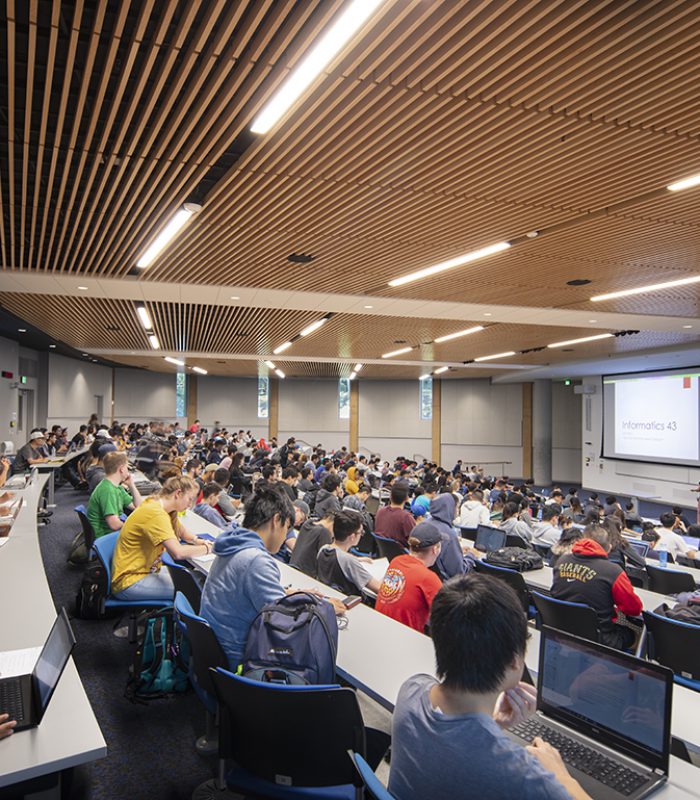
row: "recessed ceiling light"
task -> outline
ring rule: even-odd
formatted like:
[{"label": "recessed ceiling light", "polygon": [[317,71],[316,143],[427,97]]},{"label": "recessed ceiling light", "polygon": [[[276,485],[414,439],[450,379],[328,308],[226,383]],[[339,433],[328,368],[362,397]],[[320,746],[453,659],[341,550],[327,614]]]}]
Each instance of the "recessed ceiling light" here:
[{"label": "recessed ceiling light", "polygon": [[197,366],[193,366],[192,368],[194,372],[205,375],[209,373],[208,372],[207,370]]},{"label": "recessed ceiling light", "polygon": [[152,322],[149,314],[145,306],[140,305],[136,308],[142,327],[146,330],[153,330]]},{"label": "recessed ceiling light", "polygon": [[83,291],[87,291],[88,289],[88,287],[86,286],[82,286],[82,285],[77,287],[79,291],[80,290]]},{"label": "recessed ceiling light", "polygon": [[180,366],[185,366],[185,362],[179,359],[171,357],[164,357],[164,360],[169,363]]},{"label": "recessed ceiling light", "polygon": [[350,375],[349,380],[353,380],[356,378],[356,374],[357,374],[354,370]]},{"label": "recessed ceiling light", "polygon": [[440,343],[448,341],[457,338],[475,333],[484,329],[483,326],[475,326],[468,329],[463,330],[434,339],[435,343]]},{"label": "recessed ceiling light", "polygon": [[671,184],[666,187],[669,191],[679,191],[700,185],[700,173]]},{"label": "recessed ceiling light", "polygon": [[380,358],[389,358],[394,356],[403,354],[411,351],[414,349],[411,347],[406,347],[400,349],[383,354]]},{"label": "recessed ceiling light", "polygon": [[174,215],[135,264],[139,268],[145,268],[149,266],[161,252],[177,234],[186,223],[192,215],[201,211],[201,205],[190,203],[185,203]]},{"label": "recessed ceiling light", "polygon": [[553,348],[564,347],[575,344],[579,344],[613,337],[613,333],[605,333],[596,335],[558,342],[547,345],[547,347],[551,349]]},{"label": "recessed ceiling light", "polygon": [[691,324],[685,324],[687,325],[683,325],[684,330],[685,329],[689,329],[693,328],[693,325]]},{"label": "recessed ceiling light", "polygon": [[375,306],[371,305],[365,305],[364,308],[367,309],[371,309]]},{"label": "recessed ceiling light", "polygon": [[511,244],[506,241],[502,241],[457,257],[397,278],[389,281],[389,286],[395,287],[443,272],[447,270],[455,268],[510,248]]},{"label": "recessed ceiling light", "polygon": [[276,369],[276,365],[271,361],[267,360],[264,363],[268,368],[273,370]]},{"label": "recessed ceiling light", "polygon": [[589,299],[593,302],[597,302],[627,296],[646,293],[700,282],[700,275],[696,275],[690,277],[630,289],[594,296]]},{"label": "recessed ceiling light", "polygon": [[19,328],[18,331],[18,332],[23,333],[27,332],[27,329],[23,328]]},{"label": "recessed ceiling light", "polygon": [[490,312],[486,312],[483,314],[485,317],[489,317],[492,316],[492,313]]},{"label": "recessed ceiling light", "polygon": [[54,349],[56,348],[56,344],[51,344],[50,343],[49,348]]},{"label": "recessed ceiling light", "polygon": [[279,346],[273,350],[273,354],[277,355],[285,351],[290,347],[292,346],[292,342],[291,341],[287,341]]},{"label": "recessed ceiling light", "polygon": [[87,357],[88,355],[88,353],[82,353],[82,356]]},{"label": "recessed ceiling light", "polygon": [[587,322],[591,323],[595,323],[598,321],[595,319],[591,319]]},{"label": "recessed ceiling light", "polygon": [[430,372],[420,376],[419,379],[421,381],[426,380],[432,377]]},{"label": "recessed ceiling light", "polygon": [[240,298],[240,296],[231,296],[230,299],[233,300],[239,300]]},{"label": "recessed ceiling light", "polygon": [[277,374],[279,378],[283,379],[287,376],[285,374],[282,370],[278,369],[275,369],[275,373]]},{"label": "recessed ceiling light", "polygon": [[300,337],[305,337],[309,335],[317,330],[321,327],[328,321],[328,317],[324,317],[305,327],[300,333]]},{"label": "recessed ceiling light", "polygon": [[358,363],[354,366],[354,370],[352,370],[356,373],[359,372],[363,368],[363,364],[362,363]]},{"label": "recessed ceiling light", "polygon": [[443,366],[443,367],[436,369],[434,373],[435,375],[441,374],[449,370],[449,366]]},{"label": "recessed ceiling light", "polygon": [[492,355],[480,357],[474,359],[475,362],[479,362],[498,359],[508,357],[515,355],[515,351],[508,351]]},{"label": "recessed ceiling light", "polygon": [[159,341],[158,340],[156,335],[152,334],[151,333],[148,337],[149,342],[152,348],[152,349],[156,350],[160,349]]}]

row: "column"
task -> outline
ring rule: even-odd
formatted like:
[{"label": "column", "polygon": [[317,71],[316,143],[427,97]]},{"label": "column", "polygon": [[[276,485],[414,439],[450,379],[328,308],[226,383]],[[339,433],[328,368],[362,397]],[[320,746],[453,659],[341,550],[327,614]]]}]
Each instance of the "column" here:
[{"label": "column", "polygon": [[550,380],[535,380],[533,386],[533,404],[532,413],[533,443],[532,450],[533,478],[536,485],[541,486],[550,486],[552,481],[552,407],[551,384]]},{"label": "column", "polygon": [[431,458],[434,463],[441,464],[441,379],[433,379],[432,384],[432,427],[431,431],[432,445],[432,453]]},{"label": "column", "polygon": [[359,384],[357,380],[350,381],[350,397],[349,440],[349,449],[353,452],[357,452],[359,448]]}]

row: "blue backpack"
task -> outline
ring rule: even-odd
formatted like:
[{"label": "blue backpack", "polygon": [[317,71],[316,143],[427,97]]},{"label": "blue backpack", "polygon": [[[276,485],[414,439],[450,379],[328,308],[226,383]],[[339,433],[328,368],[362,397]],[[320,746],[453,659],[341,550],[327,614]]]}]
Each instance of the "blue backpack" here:
[{"label": "blue backpack", "polygon": [[264,607],[252,623],[244,651],[242,674],[250,679],[281,684],[330,684],[336,682],[336,661],[338,638],[338,628],[333,606],[323,599],[304,592],[296,592]]}]

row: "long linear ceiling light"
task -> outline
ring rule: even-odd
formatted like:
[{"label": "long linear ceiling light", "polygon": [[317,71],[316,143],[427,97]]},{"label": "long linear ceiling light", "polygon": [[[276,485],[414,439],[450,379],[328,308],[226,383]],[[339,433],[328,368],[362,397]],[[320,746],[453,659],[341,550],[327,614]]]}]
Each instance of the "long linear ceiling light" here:
[{"label": "long linear ceiling light", "polygon": [[437,264],[400,277],[389,281],[389,286],[395,287],[464,265],[496,253],[501,252],[511,247],[510,242],[502,241]]},{"label": "long linear ceiling light", "polygon": [[356,377],[357,373],[354,371],[350,373],[349,379],[350,381],[354,380]]},{"label": "long linear ceiling light", "polygon": [[285,351],[290,347],[292,346],[292,341],[290,340],[275,348],[273,351],[273,354],[277,355]]},{"label": "long linear ceiling light", "polygon": [[603,334],[595,335],[571,340],[556,342],[546,346],[551,349],[600,340],[614,337],[614,334],[610,333],[604,333]]},{"label": "long linear ceiling light", "polygon": [[164,360],[169,363],[179,366],[185,366],[185,362],[179,359],[178,359],[171,357],[164,357]]},{"label": "long linear ceiling light", "polygon": [[700,174],[697,174],[681,180],[668,185],[666,187],[668,190],[673,192],[680,191],[700,185]]},{"label": "long linear ceiling light", "polygon": [[193,366],[192,369],[195,372],[199,374],[206,375],[208,374],[208,371],[205,369],[197,366]]},{"label": "long linear ceiling light", "polygon": [[433,341],[436,343],[441,343],[464,336],[472,334],[476,332],[484,330],[484,327],[479,325],[468,329],[463,330],[437,338]]},{"label": "long linear ceiling light", "polygon": [[276,369],[276,365],[271,361],[270,360],[266,360],[264,363],[269,369],[274,370]]},{"label": "long linear ceiling light", "polygon": [[154,261],[159,254],[179,232],[187,222],[192,215],[197,213],[202,209],[201,205],[190,203],[185,203],[175,214],[166,225],[147,249],[137,261],[136,266],[140,268],[146,268]]},{"label": "long linear ceiling light", "polygon": [[384,354],[380,357],[384,359],[389,358],[399,355],[410,352],[415,348],[412,347],[407,347],[399,349]]},{"label": "long linear ceiling light", "polygon": [[498,359],[512,356],[516,354],[515,351],[508,351],[497,354],[486,356],[479,357],[474,359],[475,362],[480,362]]},{"label": "long linear ceiling light", "polygon": [[449,370],[449,366],[444,366],[439,368],[434,371],[434,375],[438,375],[443,373]]},{"label": "long linear ceiling light", "polygon": [[285,379],[286,375],[285,374],[282,370],[278,369],[275,369],[275,371],[279,378],[284,379]]},{"label": "long linear ceiling light", "polygon": [[330,319],[330,316],[326,316],[310,324],[303,329],[302,330],[299,335],[302,337],[306,337],[320,328]]},{"label": "long linear ceiling light", "polygon": [[143,328],[148,331],[153,329],[152,322],[149,314],[145,306],[139,305],[136,309],[139,319]]},{"label": "long linear ceiling light", "polygon": [[251,125],[251,132],[258,134],[265,134],[277,123],[350,40],[366,21],[385,0],[351,0],[347,7],[291,73],[260,112]]},{"label": "long linear ceiling light", "polygon": [[356,365],[355,363],[354,370],[353,368],[354,373],[359,373],[363,367],[363,364],[361,363],[357,363]]},{"label": "long linear ceiling light", "polygon": [[156,350],[160,349],[160,347],[158,339],[156,335],[154,334],[149,334],[148,337],[149,342],[152,348],[152,349]]},{"label": "long linear ceiling light", "polygon": [[661,283],[638,287],[631,289],[608,293],[594,296],[590,298],[591,302],[598,302],[626,296],[641,294],[700,282],[700,275],[689,277]]}]

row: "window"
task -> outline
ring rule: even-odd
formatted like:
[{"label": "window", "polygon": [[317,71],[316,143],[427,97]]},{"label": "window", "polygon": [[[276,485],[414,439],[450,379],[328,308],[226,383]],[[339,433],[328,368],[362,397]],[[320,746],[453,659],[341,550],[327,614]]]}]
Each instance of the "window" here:
[{"label": "window", "polygon": [[350,380],[347,378],[341,378],[338,383],[338,411],[340,419],[349,419],[350,415]]},{"label": "window", "polygon": [[269,377],[258,377],[258,418],[268,418],[269,414]]},{"label": "window", "polygon": [[187,416],[187,391],[186,376],[184,372],[178,372],[176,375],[176,417],[182,418]]},{"label": "window", "polygon": [[427,377],[419,381],[420,387],[420,420],[432,420],[433,388],[432,377]]}]

